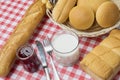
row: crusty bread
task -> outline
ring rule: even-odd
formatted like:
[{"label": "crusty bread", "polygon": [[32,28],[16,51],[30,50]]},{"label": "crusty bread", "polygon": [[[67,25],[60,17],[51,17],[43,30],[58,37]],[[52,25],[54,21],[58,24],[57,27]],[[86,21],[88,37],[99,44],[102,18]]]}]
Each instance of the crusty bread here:
[{"label": "crusty bread", "polygon": [[91,27],[94,22],[95,17],[94,19],[94,13],[92,9],[88,7],[84,6],[76,6],[72,8],[69,14],[69,18],[70,24],[71,24],[73,28],[80,30],[85,30]]},{"label": "crusty bread", "polygon": [[107,1],[103,3],[98,7],[96,14],[96,18],[97,22],[100,26],[104,28],[113,26],[115,24],[117,24],[115,23],[119,20],[119,16],[120,12],[119,14],[119,9],[116,4],[111,1]]},{"label": "crusty bread", "polygon": [[113,30],[107,38],[106,38],[97,46],[89,53],[84,57],[80,63],[80,67],[89,74],[96,80],[113,80],[114,76],[120,71],[120,37],[119,33],[120,35],[120,30],[114,29],[116,30]]},{"label": "crusty bread", "polygon": [[59,23],[63,23],[68,19],[70,10],[73,8],[76,3],[76,0],[58,0],[58,1],[52,11],[52,16],[55,21]]},{"label": "crusty bread", "polygon": [[9,72],[11,68],[13,63],[14,63],[16,56],[16,52],[19,47],[27,42],[30,37],[38,24],[42,18],[45,13],[45,7],[43,3],[42,4],[41,0],[36,0],[29,8],[26,12],[24,16],[20,22],[16,27],[12,34],[10,36],[6,43],[2,48],[0,51],[0,75],[1,77],[6,76]]}]

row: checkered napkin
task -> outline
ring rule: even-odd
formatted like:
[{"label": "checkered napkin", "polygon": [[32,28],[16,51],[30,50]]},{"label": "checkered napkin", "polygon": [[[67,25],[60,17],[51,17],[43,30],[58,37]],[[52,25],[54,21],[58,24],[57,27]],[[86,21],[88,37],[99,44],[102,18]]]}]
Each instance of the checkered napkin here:
[{"label": "checkered napkin", "polygon": [[[0,49],[4,45],[6,41],[9,37],[15,28],[18,23],[22,18],[25,12],[30,5],[31,4],[35,1],[33,0],[1,0],[0,3]],[[30,73],[24,70],[22,63],[18,60],[16,60],[15,63],[12,68],[8,76],[4,78],[0,78],[0,80],[46,80],[46,77],[43,69],[40,67],[39,71],[38,71],[34,73]],[[29,41],[30,45],[31,43],[37,54],[36,48],[35,41],[35,40],[39,40],[42,41],[46,36],[46,35],[50,37],[56,32],[60,30],[61,30],[61,28],[53,23],[46,15],[42,20],[37,27],[37,28],[34,32],[34,33],[31,37]],[[70,67],[64,67],[60,65],[54,60],[55,65],[59,75],[60,75],[61,80],[93,80],[92,77],[87,74],[81,70],[80,66],[79,68],[79,63],[74,65]],[[90,51],[104,39],[108,34],[107,34],[94,38],[90,38],[80,37],[80,54],[80,60]],[[48,63],[48,65],[50,73],[51,79],[54,80],[54,77],[52,68],[51,64],[49,60],[50,60],[48,55],[46,55]],[[116,80],[120,80],[120,73],[118,73],[118,75],[113,79]]]}]

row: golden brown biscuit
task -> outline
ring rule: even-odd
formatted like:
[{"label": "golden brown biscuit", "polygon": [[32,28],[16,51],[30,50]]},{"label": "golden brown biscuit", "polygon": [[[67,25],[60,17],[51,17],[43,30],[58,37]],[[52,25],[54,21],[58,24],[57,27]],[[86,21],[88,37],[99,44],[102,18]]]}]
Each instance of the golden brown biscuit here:
[{"label": "golden brown biscuit", "polygon": [[96,13],[96,19],[99,25],[104,28],[109,27],[110,27],[116,24],[116,23],[119,19],[119,13],[120,15],[119,10],[115,3],[111,2],[112,1],[108,1],[106,2],[105,2],[99,6],[99,7]]},{"label": "golden brown biscuit", "polygon": [[94,13],[92,9],[88,7],[82,6],[77,6],[71,9],[73,10],[70,11],[69,18],[70,24],[76,29],[81,30],[85,30],[91,27],[94,21]]}]

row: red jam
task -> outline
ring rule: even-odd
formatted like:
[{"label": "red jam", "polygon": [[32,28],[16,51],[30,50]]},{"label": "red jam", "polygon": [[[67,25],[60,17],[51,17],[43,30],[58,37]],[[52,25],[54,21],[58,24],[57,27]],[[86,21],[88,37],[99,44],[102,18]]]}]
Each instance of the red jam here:
[{"label": "red jam", "polygon": [[23,62],[23,65],[26,70],[30,72],[36,72],[39,68],[40,62],[36,54],[31,46],[27,45],[24,46],[23,46],[18,50],[18,54],[17,55],[19,59]]}]

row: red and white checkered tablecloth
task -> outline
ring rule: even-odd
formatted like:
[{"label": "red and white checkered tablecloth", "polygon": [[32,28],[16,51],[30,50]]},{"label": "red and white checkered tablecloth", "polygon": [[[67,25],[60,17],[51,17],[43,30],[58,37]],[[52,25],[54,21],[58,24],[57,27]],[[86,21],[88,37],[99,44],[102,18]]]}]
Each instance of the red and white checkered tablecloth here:
[{"label": "red and white checkered tablecloth", "polygon": [[[35,0],[0,0],[0,49],[4,45],[6,41],[9,37],[15,28],[18,23],[21,19],[27,9],[34,1]],[[43,68],[42,70],[42,66],[38,71],[34,73],[30,73],[24,70],[24,69],[20,61],[18,60],[16,60],[15,63],[10,72],[9,75],[4,78],[0,78],[0,80],[46,80],[45,74]],[[34,33],[29,41],[29,44],[30,42],[35,50],[36,50],[36,47],[34,43],[35,40],[39,40],[42,41],[46,36],[46,35],[50,37],[56,32],[60,30],[61,30],[61,28],[53,23],[46,15],[42,20],[37,27],[37,28],[34,32]],[[91,76],[90,76],[84,72],[83,72],[79,66],[79,64],[76,64],[70,67],[64,67],[60,65],[54,60],[54,62],[56,66],[58,72],[60,76],[61,80],[93,80]],[[109,34],[104,34],[106,35],[98,36],[100,37],[90,38],[80,37],[80,59],[81,61],[82,57],[90,51],[104,39]],[[53,71],[51,65],[51,63],[49,63],[49,56],[47,56],[47,59],[50,72],[50,77],[51,75],[52,80],[54,80],[53,77]],[[120,80],[120,72],[115,76],[114,80]]]}]

